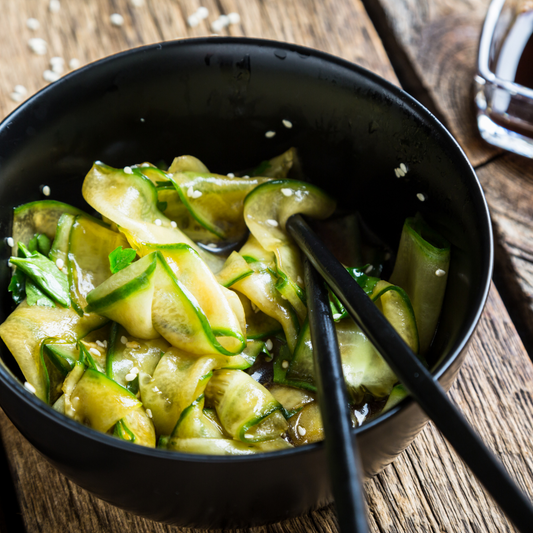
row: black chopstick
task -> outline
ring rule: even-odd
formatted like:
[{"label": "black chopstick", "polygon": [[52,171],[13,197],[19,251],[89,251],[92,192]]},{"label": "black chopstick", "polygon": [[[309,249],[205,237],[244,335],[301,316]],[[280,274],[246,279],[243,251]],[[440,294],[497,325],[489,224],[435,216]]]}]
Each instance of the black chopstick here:
[{"label": "black chopstick", "polygon": [[484,444],[455,406],[449,401],[444,390],[409,348],[382,314],[341,264],[320,240],[300,215],[293,215],[286,223],[287,230],[316,269],[346,308],[352,317],[376,348],[414,399],[431,419],[495,500],[520,531],[524,533],[533,531],[533,507],[529,499],[514,482],[494,455]]},{"label": "black chopstick", "polygon": [[307,288],[308,316],[315,368],[317,368],[316,379],[320,409],[325,433],[325,444],[329,470],[340,530],[345,533],[364,533],[368,532],[366,509],[363,491],[360,459],[356,441],[352,436],[352,425],[346,388],[344,380],[336,332],[329,302],[329,295],[322,279],[308,260],[304,259],[306,290]]}]

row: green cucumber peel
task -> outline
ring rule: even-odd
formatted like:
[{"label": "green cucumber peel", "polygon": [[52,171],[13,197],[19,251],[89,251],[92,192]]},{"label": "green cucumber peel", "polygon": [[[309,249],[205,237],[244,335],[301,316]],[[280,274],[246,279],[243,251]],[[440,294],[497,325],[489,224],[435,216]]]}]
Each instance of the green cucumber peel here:
[{"label": "green cucumber peel", "polygon": [[128,441],[133,443],[136,441],[136,437],[134,433],[130,430],[126,423],[124,419],[120,419],[115,425],[113,431],[113,435],[121,440]]},{"label": "green cucumber peel", "polygon": [[27,277],[22,270],[16,269],[12,275],[8,289],[8,291],[12,293],[12,299],[16,305],[20,304],[25,299],[26,295],[25,289]]},{"label": "green cucumber peel", "polygon": [[263,437],[253,438],[247,438],[246,433],[249,429],[259,424],[259,423],[270,415],[277,411],[283,412],[283,408],[280,403],[276,400],[274,400],[271,405],[270,408],[260,415],[250,420],[239,429],[238,438],[241,442],[249,444],[263,442],[267,440],[272,440],[272,438],[269,434]]},{"label": "green cucumber peel", "polygon": [[37,251],[32,253],[28,250],[24,244],[19,242],[18,245],[23,257],[11,257],[10,262],[15,265],[30,278],[41,291],[63,307],[69,307],[71,303],[69,292],[68,277],[61,272],[53,262]]}]

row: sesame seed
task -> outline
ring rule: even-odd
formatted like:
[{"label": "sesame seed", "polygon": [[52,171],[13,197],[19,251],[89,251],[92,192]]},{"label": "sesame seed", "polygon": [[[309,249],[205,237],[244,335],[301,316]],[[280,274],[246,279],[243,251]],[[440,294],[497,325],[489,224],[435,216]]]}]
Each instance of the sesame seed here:
[{"label": "sesame seed", "polygon": [[30,383],[26,381],[24,384],[24,387],[29,391],[34,394],[36,393],[36,390],[34,386]]},{"label": "sesame seed", "polygon": [[15,91],[14,91],[10,94],[10,98],[15,102],[21,102],[23,99],[24,101],[24,96],[21,94]]},{"label": "sesame seed", "polygon": [[406,174],[408,170],[405,164],[403,163],[400,164],[400,168],[404,173],[405,174]]},{"label": "sesame seed", "polygon": [[97,357],[101,356],[101,352],[97,349],[93,347],[92,346],[89,350],[89,352],[93,355],[97,356]]},{"label": "sesame seed", "polygon": [[218,19],[218,20],[222,26],[223,27],[225,27],[229,25],[230,24],[230,20],[228,16],[227,15],[221,14]]},{"label": "sesame seed", "polygon": [[175,221],[171,221],[170,224],[172,228],[177,228],[177,223]]},{"label": "sesame seed", "polygon": [[144,5],[144,0],[131,0],[132,5],[136,7],[140,7]]},{"label": "sesame seed", "polygon": [[208,18],[209,12],[208,8],[201,6],[197,9],[196,14],[197,18],[201,20]]},{"label": "sesame seed", "polygon": [[298,432],[300,436],[304,436],[306,433],[306,429],[302,426],[298,426]]},{"label": "sesame seed", "polygon": [[117,26],[122,26],[124,23],[124,19],[122,15],[118,13],[113,13],[115,14],[110,15],[110,21],[112,25]]},{"label": "sesame seed", "polygon": [[273,138],[276,134],[276,132],[271,130],[272,131],[268,131],[265,133],[265,137],[269,138]]},{"label": "sesame seed", "polygon": [[124,173],[129,174],[133,174],[133,171],[131,167],[129,166],[125,166],[123,169]]},{"label": "sesame seed", "polygon": [[134,380],[136,378],[136,374],[133,374],[130,373],[126,374],[124,379],[129,382]]},{"label": "sesame seed", "polygon": [[239,14],[235,12],[231,12],[233,13],[229,13],[227,17],[229,21],[230,24],[239,24],[241,20],[241,18]]},{"label": "sesame seed", "polygon": [[228,173],[227,176],[231,178],[234,178],[235,176],[235,174],[233,173]]},{"label": "sesame seed", "polygon": [[213,249],[214,249],[218,248],[217,244],[213,243],[209,243],[208,245],[207,243],[207,247]]},{"label": "sesame seed", "polygon": [[18,93],[23,96],[27,95],[28,91],[26,87],[20,84],[19,84],[14,87],[14,92]]},{"label": "sesame seed", "polygon": [[394,172],[397,178],[400,178],[400,176],[398,168],[396,168],[395,167]]},{"label": "sesame seed", "polygon": [[57,268],[60,270],[62,270],[64,266],[64,262],[63,259],[59,258],[55,261]]},{"label": "sesame seed", "polygon": [[40,25],[39,21],[35,18],[28,18],[26,22],[26,24],[27,28],[34,31],[38,29],[39,29]]},{"label": "sesame seed", "polygon": [[193,186],[190,186],[187,191],[187,196],[192,198],[194,194],[194,190]]},{"label": "sesame seed", "polygon": [[426,200],[426,198],[424,194],[422,193],[418,193],[417,196],[418,199],[422,202]]},{"label": "sesame seed", "polygon": [[55,64],[51,64],[51,71],[57,74],[62,74],[64,71],[64,67],[62,63],[53,63]]},{"label": "sesame seed", "polygon": [[243,176],[242,177],[247,179],[251,177],[249,175],[245,175]]},{"label": "sesame seed", "polygon": [[75,69],[79,68],[81,65],[81,64],[80,60],[76,58],[72,58],[69,62],[69,68],[74,70]]},{"label": "sesame seed", "polygon": [[285,127],[289,129],[293,127],[293,123],[286,119],[283,119],[282,122]]},{"label": "sesame seed", "polygon": [[397,169],[396,169],[399,176],[400,177],[404,177],[406,174],[402,169],[398,167]]},{"label": "sesame seed", "polygon": [[223,26],[222,22],[218,19],[211,23],[211,28],[212,32],[216,34],[222,30],[224,26]]},{"label": "sesame seed", "polygon": [[13,268],[13,264],[8,260],[7,262],[7,266],[11,268],[12,266]]},{"label": "sesame seed", "polygon": [[257,313],[261,310],[252,302],[251,301],[251,306],[253,311],[255,312],[253,313]]},{"label": "sesame seed", "polygon": [[108,342],[107,344],[107,340],[104,340],[103,343],[103,347],[106,348],[107,348]]},{"label": "sesame seed", "polygon": [[32,51],[33,52],[38,55],[45,55],[47,52],[47,43],[41,38],[33,38],[28,41],[28,45]]},{"label": "sesame seed", "polygon": [[120,340],[122,344],[126,344],[128,341],[127,337],[123,336],[122,335]]},{"label": "sesame seed", "polygon": [[52,83],[56,81],[60,78],[59,74],[51,70],[48,69],[43,72],[43,79],[48,82]]},{"label": "sesame seed", "polygon": [[342,316],[342,314],[336,313],[334,314],[333,315],[333,319],[336,320],[340,319]]},{"label": "sesame seed", "polygon": [[62,66],[65,62],[63,58],[59,56],[55,56],[51,58],[50,59],[50,65],[61,64]]},{"label": "sesame seed", "polygon": [[369,274],[373,269],[373,265],[369,265],[365,270],[365,274]]},{"label": "sesame seed", "polygon": [[150,408],[147,408],[146,411],[147,416],[150,418],[152,418],[153,417],[152,412]]},{"label": "sesame seed", "polygon": [[12,237],[8,237],[6,240],[7,244],[9,247],[13,247],[14,245],[14,239]]},{"label": "sesame seed", "polygon": [[97,340],[95,341],[97,345],[103,348],[105,348],[105,346],[104,342],[100,341],[101,340]]},{"label": "sesame seed", "polygon": [[162,223],[161,219],[155,219],[154,222],[155,225],[160,226],[162,225]]},{"label": "sesame seed", "polygon": [[129,373],[135,375],[139,374],[140,371],[138,367],[135,366],[130,369]]},{"label": "sesame seed", "polygon": [[267,219],[266,222],[269,225],[273,227],[277,227],[279,225],[277,221],[273,219]]},{"label": "sesame seed", "polygon": [[297,283],[299,284],[303,284],[303,280],[300,275],[299,277],[298,275],[297,279]]},{"label": "sesame seed", "polygon": [[56,13],[60,11],[61,5],[59,0],[50,0],[49,5],[49,11],[53,13]]},{"label": "sesame seed", "polygon": [[273,347],[273,343],[271,339],[268,339],[265,343],[266,348],[270,351]]},{"label": "sesame seed", "polygon": [[293,193],[292,189],[288,188],[282,188],[281,191],[284,196],[288,197],[292,196]]},{"label": "sesame seed", "polygon": [[49,186],[46,185],[42,187],[42,192],[45,196],[49,196],[51,192],[51,190]]},{"label": "sesame seed", "polygon": [[443,277],[446,273],[447,272],[441,269],[437,269],[435,272],[435,275],[439,277]]},{"label": "sesame seed", "polygon": [[195,199],[196,199],[202,196],[203,193],[201,191],[197,190],[195,190],[192,197]]},{"label": "sesame seed", "polygon": [[246,435],[245,433],[245,438],[249,439],[253,439],[254,437],[254,435],[249,433],[247,433]]},{"label": "sesame seed", "polygon": [[187,18],[187,22],[190,27],[194,27],[198,26],[200,21],[197,15],[196,14],[192,14]]},{"label": "sesame seed", "polygon": [[287,369],[289,366],[289,362],[286,360],[284,360],[281,365],[283,369]]}]

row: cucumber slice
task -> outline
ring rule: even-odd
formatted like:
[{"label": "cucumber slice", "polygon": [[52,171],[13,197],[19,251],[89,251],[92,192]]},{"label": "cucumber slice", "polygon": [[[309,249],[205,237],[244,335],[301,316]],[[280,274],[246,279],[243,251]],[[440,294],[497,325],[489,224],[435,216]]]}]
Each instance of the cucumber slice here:
[{"label": "cucumber slice", "polygon": [[111,429],[116,423],[141,405],[140,401],[134,395],[100,372],[89,368],[83,374],[70,395],[70,400],[73,410],[73,419],[77,421],[104,433]]},{"label": "cucumber slice", "polygon": [[247,194],[260,184],[268,180],[270,178],[254,178],[246,179],[229,177],[215,174],[186,171],[170,174],[170,178],[176,189],[182,202],[189,210],[191,214],[197,222],[209,231],[221,239],[235,241],[241,240],[247,231],[243,218],[243,201]]},{"label": "cucumber slice", "polygon": [[238,253],[234,251],[230,255],[226,261],[221,271],[217,273],[216,277],[218,282],[225,287],[228,288],[238,281],[245,278],[253,273],[253,269],[249,267],[249,266],[245,259]]},{"label": "cucumber slice", "polygon": [[324,434],[323,425],[318,402],[313,402],[306,405],[296,414],[289,419],[289,428],[288,433],[292,442],[297,446],[317,442],[324,439]]},{"label": "cucumber slice", "polygon": [[86,299],[88,304],[84,311],[97,313],[123,325],[130,334],[141,339],[155,339],[160,335],[154,328],[152,321],[152,302],[154,298],[154,284],[153,280],[157,265],[157,254],[150,254],[135,262],[113,275],[104,282],[87,294]]},{"label": "cucumber slice", "polygon": [[49,403],[49,384],[45,369],[41,359],[40,350],[41,343],[46,339],[52,337],[70,342],[74,342],[83,337],[89,332],[100,327],[107,322],[107,318],[94,314],[88,314],[80,317],[72,308],[29,306],[23,301],[9,316],[4,323],[0,325],[0,335],[17,362],[25,378],[36,390],[36,396]]},{"label": "cucumber slice", "polygon": [[154,425],[143,407],[139,406],[116,423],[113,429],[113,435],[119,438],[133,443],[139,445],[150,447],[155,447],[156,443],[156,437]]},{"label": "cucumber slice", "polygon": [[250,455],[260,453],[271,452],[293,448],[290,444],[282,438],[275,439],[255,444],[247,444],[230,439],[220,439],[188,438],[184,439],[178,438],[168,438],[160,441],[159,446],[167,449],[184,453],[192,453],[208,455]]},{"label": "cucumber slice", "polygon": [[419,339],[416,321],[413,309],[409,298],[404,290],[399,287],[385,281],[379,281],[375,286],[372,295],[372,299],[380,309],[391,324],[414,353],[418,353],[419,347]]},{"label": "cucumber slice", "polygon": [[[153,307],[154,323],[159,324],[162,329],[160,332],[174,345],[195,353],[211,353],[220,352],[228,355],[241,353],[245,346],[244,328],[240,325],[244,322],[244,310],[238,308],[240,301],[228,301],[228,296],[232,296],[231,292],[224,289],[196,251],[186,244],[164,245],[145,243],[139,243],[139,254],[144,255],[155,250],[164,258],[158,279],[164,288],[156,287],[156,299]],[[174,326],[169,319],[170,314],[175,313],[175,309],[162,310],[167,304],[172,290],[174,294],[180,293],[181,307],[190,307],[188,325],[199,322],[209,347],[193,344],[180,333],[184,326]],[[169,269],[173,274],[164,275]],[[198,310],[194,316],[194,306]],[[162,302],[164,297],[166,304]]]},{"label": "cucumber slice", "polygon": [[219,370],[214,372],[206,388],[206,397],[215,407],[219,420],[226,431],[234,438],[247,443],[259,442],[272,439],[280,436],[287,430],[287,423],[281,411],[282,406],[270,393],[267,389],[258,383],[250,376],[244,372],[237,370]]},{"label": "cucumber slice", "polygon": [[232,288],[246,296],[254,305],[258,309],[281,324],[292,353],[296,344],[300,326],[298,318],[294,309],[287,299],[286,301],[275,287],[275,278],[271,271],[262,268],[262,263],[251,263],[254,270],[253,274],[233,284]]},{"label": "cucumber slice", "polygon": [[87,202],[102,215],[119,226],[121,230],[129,240],[164,244],[185,243],[194,248],[214,272],[220,270],[224,260],[200,248],[177,228],[173,227],[170,220],[157,208],[158,200],[157,189],[149,179],[144,176],[138,168],[132,168],[132,174],[126,174],[123,170],[110,167],[102,163],[96,162],[85,178],[82,189],[82,193]]},{"label": "cucumber slice", "polygon": [[190,171],[200,173],[209,173],[208,168],[200,160],[193,156],[187,155],[183,155],[175,158],[167,171],[172,174],[174,173]]},{"label": "cucumber slice", "polygon": [[166,340],[161,337],[151,340],[138,339],[129,335],[125,328],[114,322],[111,329],[106,361],[106,375],[118,383],[132,392],[137,392],[132,386],[132,382],[137,380],[130,379],[133,375],[142,372],[146,374],[153,375],[156,367],[164,353],[170,348],[170,344]]},{"label": "cucumber slice", "polygon": [[276,268],[281,279],[278,288],[296,310],[300,320],[304,319],[306,314],[305,297],[303,282],[303,270],[300,258],[300,251],[285,232],[285,223],[290,216],[297,213],[320,219],[326,218],[332,214],[336,206],[335,202],[321,190],[313,185],[298,181],[280,180],[274,180],[263,184],[255,188],[246,198],[244,204],[244,219],[251,232],[265,250],[274,252],[276,259]]},{"label": "cucumber slice", "polygon": [[12,236],[14,241],[14,246],[13,251],[17,249],[17,243],[20,242],[27,246],[32,237],[36,234],[45,234],[51,241],[55,238],[58,222],[62,214],[67,213],[74,216],[82,214],[89,216],[81,210],[68,204],[52,200],[41,200],[24,204],[16,208],[14,212]]},{"label": "cucumber slice", "polygon": [[139,386],[143,405],[151,410],[154,424],[159,435],[170,435],[174,428],[182,412],[196,399],[203,393],[213,369],[222,364],[218,356],[210,356],[199,357],[172,347],[164,355],[159,362],[152,376],[141,372],[139,376]]},{"label": "cucumber slice", "polygon": [[396,384],[393,388],[389,397],[384,407],[383,408],[382,413],[384,413],[391,409],[395,406],[409,394],[402,384]]},{"label": "cucumber slice", "polygon": [[[341,357],[344,376],[348,391],[355,402],[361,401],[366,389],[378,398],[383,398],[389,395],[397,379],[395,375],[381,356],[374,348],[369,340],[351,319],[345,319],[335,324]],[[286,379],[289,384],[309,390],[316,391],[312,344],[308,323],[306,322],[302,328],[298,343],[286,374]]]},{"label": "cucumber slice", "polygon": [[286,385],[274,384],[269,389],[270,392],[276,400],[280,402],[288,415],[290,417],[297,413],[306,405],[315,401],[316,399],[316,395],[308,391]]},{"label": "cucumber slice", "polygon": [[76,362],[80,360],[80,351],[77,343],[66,343],[50,341],[44,341],[42,345],[45,353],[50,361],[61,373],[65,378],[74,367]]},{"label": "cucumber slice", "polygon": [[250,234],[247,240],[241,249],[239,250],[239,254],[249,263],[259,262],[264,264],[266,268],[275,268],[275,255],[273,252],[265,250],[254,236]]},{"label": "cucumber slice", "polygon": [[69,245],[70,232],[75,219],[75,215],[64,213],[59,218],[56,230],[56,234],[52,244],[49,256],[53,262],[57,262],[58,258],[65,266],[67,263],[67,257]]},{"label": "cucumber slice", "polygon": [[450,243],[425,223],[421,216],[406,219],[402,232],[394,270],[390,278],[390,282],[403,288],[410,298],[416,319],[420,342],[420,352],[423,356],[427,351],[435,334],[445,292],[450,260]]},{"label": "cucumber slice", "polygon": [[123,234],[112,231],[103,225],[96,223],[84,216],[77,216],[72,224],[69,237],[68,260],[68,272],[71,298],[73,307],[81,313],[86,306],[87,302],[86,297],[88,293],[108,279],[112,274],[109,261],[109,254],[119,246],[128,248],[128,243]]},{"label": "cucumber slice", "polygon": [[224,432],[204,413],[203,408],[205,401],[205,395],[202,395],[183,411],[171,435],[172,438],[212,438],[217,439],[224,438]]},{"label": "cucumber slice", "polygon": [[250,176],[261,176],[270,177],[276,179],[286,179],[289,173],[294,168],[295,172],[299,172],[300,165],[296,148],[292,147],[289,150],[269,160],[261,162],[254,170],[250,171]]},{"label": "cucumber slice", "polygon": [[257,340],[275,336],[276,335],[283,332],[283,328],[279,322],[261,311],[257,306],[253,305],[249,298],[244,295],[244,294],[236,292],[241,302],[245,314],[246,332],[248,340]]}]

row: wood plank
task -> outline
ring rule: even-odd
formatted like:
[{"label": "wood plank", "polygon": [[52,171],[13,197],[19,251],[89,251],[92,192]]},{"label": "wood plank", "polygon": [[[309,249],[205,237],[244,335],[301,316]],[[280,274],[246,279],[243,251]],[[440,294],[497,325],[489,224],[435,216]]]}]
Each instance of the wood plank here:
[{"label": "wood plank", "polygon": [[471,85],[475,69],[477,47],[483,19],[489,0],[379,0],[380,11],[375,7],[379,3],[366,2],[368,9],[372,4],[374,19],[384,16],[380,23],[382,32],[390,28],[395,43],[409,59],[413,70],[419,78],[419,83],[426,88],[432,105],[462,146],[475,168],[484,188],[492,215],[496,237],[496,281],[529,352],[533,353],[533,221],[530,207],[533,203],[533,189],[530,184],[533,173],[533,161],[509,154],[490,146],[481,139],[477,130]]},{"label": "wood plank", "polygon": [[[209,34],[210,28],[204,23],[192,29],[185,24],[186,17],[195,11],[199,4],[192,0],[147,0],[140,8],[125,0],[82,0],[64,4],[59,13],[49,13],[46,2],[0,0],[4,16],[1,22],[0,43],[4,51],[0,71],[0,115],[5,115],[17,105],[7,97],[17,83],[25,84],[31,93],[46,85],[42,77],[51,56],[80,59],[82,64],[130,47],[162,40]],[[513,530],[435,429],[430,424],[410,448],[381,474],[366,484],[372,532],[456,531],[496,532]],[[513,475],[531,492],[531,443],[526,439],[532,425],[530,417],[532,368],[498,295],[494,289],[452,396],[486,440],[502,458]],[[203,3],[210,11],[209,23],[222,12],[239,12],[242,24],[229,27],[228,33],[286,40],[315,47],[359,63],[393,81],[397,80],[382,46],[359,0],[311,1],[210,0]],[[112,533],[127,530],[158,533],[182,531],[132,516],[98,500],[60,475],[25,441],[3,414],[0,418],[0,431],[8,452],[27,532],[87,531]],[[264,528],[253,528],[253,532],[337,532],[334,510],[327,508],[297,519]],[[34,56],[27,49],[27,38],[41,35],[50,44],[47,56]],[[29,15],[40,19],[42,29],[34,33],[24,26]],[[120,12],[126,19],[123,27],[114,27],[109,22],[109,14]]]}]

